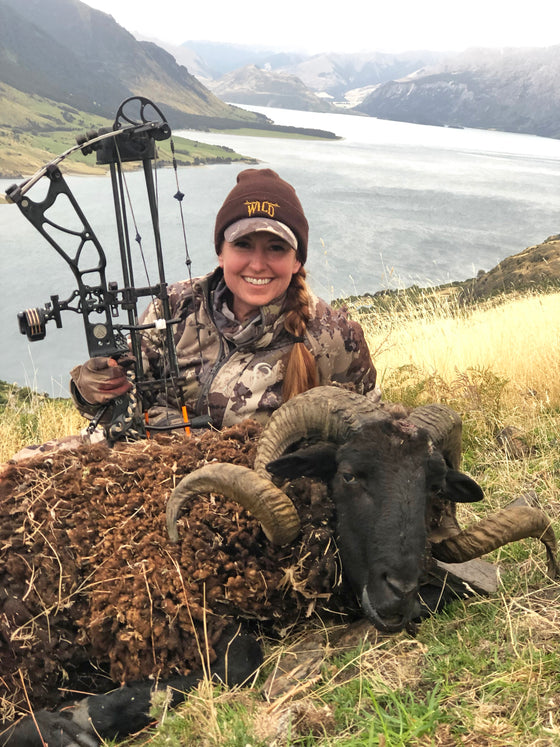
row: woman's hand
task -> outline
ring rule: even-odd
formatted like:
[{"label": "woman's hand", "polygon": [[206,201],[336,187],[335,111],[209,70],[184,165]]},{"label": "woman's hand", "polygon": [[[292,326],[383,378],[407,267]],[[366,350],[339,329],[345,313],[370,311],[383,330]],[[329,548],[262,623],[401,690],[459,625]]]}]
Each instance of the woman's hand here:
[{"label": "woman's hand", "polygon": [[88,360],[85,364],[75,367],[71,372],[72,379],[79,393],[86,402],[93,404],[105,404],[127,392],[131,389],[132,385],[126,375],[125,369],[112,358],[102,357],[96,357]]}]

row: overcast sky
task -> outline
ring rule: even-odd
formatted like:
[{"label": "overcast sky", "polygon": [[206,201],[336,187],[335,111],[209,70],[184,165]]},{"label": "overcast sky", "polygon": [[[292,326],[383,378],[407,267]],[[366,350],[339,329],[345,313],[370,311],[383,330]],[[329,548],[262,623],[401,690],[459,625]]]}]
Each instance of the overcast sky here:
[{"label": "overcast sky", "polygon": [[155,3],[136,0],[88,0],[86,4],[110,14],[127,30],[174,44],[193,39],[249,44],[261,44],[265,47],[308,52],[404,51],[418,49],[459,51],[474,46],[498,47],[547,46],[560,44],[560,0],[462,0],[347,0],[331,3],[326,0],[282,0],[278,2],[235,2],[228,0],[160,0]]}]

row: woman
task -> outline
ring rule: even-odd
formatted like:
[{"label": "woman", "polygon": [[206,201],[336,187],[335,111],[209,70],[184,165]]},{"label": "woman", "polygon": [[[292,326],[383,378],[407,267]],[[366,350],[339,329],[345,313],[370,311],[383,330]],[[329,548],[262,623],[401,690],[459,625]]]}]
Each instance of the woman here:
[{"label": "woman", "polygon": [[[216,217],[215,244],[219,267],[204,277],[171,285],[168,289],[172,316],[181,320],[174,329],[179,368],[184,380],[182,385],[189,416],[209,414],[214,427],[228,426],[252,416],[263,423],[276,408],[294,395],[318,385],[336,382],[353,384],[358,391],[366,393],[375,389],[376,373],[360,326],[313,295],[305,282],[308,234],[308,223],[294,188],[270,169],[247,169],[238,174],[236,186],[230,191]],[[89,418],[102,406],[131,388],[124,368],[107,358],[94,358],[73,370],[71,388],[77,407]],[[157,379],[166,373],[162,332],[148,330],[143,344],[144,368]],[[170,415],[179,420],[179,403],[174,392],[160,396],[149,412],[149,421],[156,426]],[[155,301],[143,316],[140,323],[149,323],[161,316]]]}]

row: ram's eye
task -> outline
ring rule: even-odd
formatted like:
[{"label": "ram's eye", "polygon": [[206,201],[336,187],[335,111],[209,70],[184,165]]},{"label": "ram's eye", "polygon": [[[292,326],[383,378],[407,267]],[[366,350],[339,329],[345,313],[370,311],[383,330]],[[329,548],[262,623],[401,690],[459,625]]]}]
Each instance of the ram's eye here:
[{"label": "ram's eye", "polygon": [[341,476],[345,483],[351,483],[355,481],[356,477],[354,473],[347,472],[343,472]]}]

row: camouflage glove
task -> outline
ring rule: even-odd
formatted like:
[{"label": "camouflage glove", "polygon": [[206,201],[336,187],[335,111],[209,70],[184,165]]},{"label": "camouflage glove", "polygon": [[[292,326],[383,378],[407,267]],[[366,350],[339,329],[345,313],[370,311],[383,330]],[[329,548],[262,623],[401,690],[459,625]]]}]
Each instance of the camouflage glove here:
[{"label": "camouflage glove", "polygon": [[[125,368],[118,364],[114,359],[105,357],[96,357],[88,360],[85,364],[77,366],[69,373],[80,395],[89,404],[105,404],[127,392],[133,387],[127,376]],[[125,365],[129,365],[133,362],[128,360]]]}]

